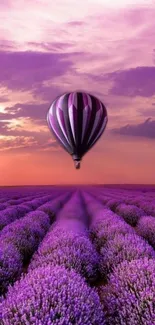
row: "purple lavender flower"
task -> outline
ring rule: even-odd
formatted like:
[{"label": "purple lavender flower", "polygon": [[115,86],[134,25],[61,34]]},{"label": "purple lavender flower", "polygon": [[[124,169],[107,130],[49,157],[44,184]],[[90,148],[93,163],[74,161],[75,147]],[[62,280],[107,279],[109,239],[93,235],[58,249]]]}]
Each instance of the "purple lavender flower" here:
[{"label": "purple lavender flower", "polygon": [[37,212],[32,212],[27,215],[19,220],[17,220],[4,228],[1,233],[0,238],[0,266],[1,266],[0,270],[4,276],[2,280],[1,286],[2,292],[6,289],[9,283],[13,283],[16,279],[18,275],[22,272],[21,268],[25,262],[27,262],[37,248],[42,239],[45,235],[50,226],[49,217],[45,213],[40,211],[35,211]]},{"label": "purple lavender flower", "polygon": [[107,286],[102,286],[99,290],[101,301],[106,314],[106,325],[151,325],[155,324],[155,259],[142,258],[140,259],[130,261],[132,262],[125,261],[120,264],[114,271],[111,275],[109,282]]},{"label": "purple lavender flower", "polygon": [[6,245],[5,243],[1,242],[0,247],[0,294],[4,293],[9,284],[13,283],[16,278],[21,274],[22,270],[22,265],[21,258],[20,254],[14,245],[10,243]]},{"label": "purple lavender flower", "polygon": [[141,208],[141,205],[144,201],[144,197],[142,195],[138,195],[140,196],[137,196],[131,199],[125,200],[128,201],[128,204],[134,205],[140,208]]},{"label": "purple lavender flower", "polygon": [[132,226],[136,226],[137,223],[142,215],[144,215],[144,211],[137,207],[133,205],[120,204],[116,209],[116,213],[117,213],[124,218],[124,220]]},{"label": "purple lavender flower", "polygon": [[110,199],[107,203],[107,207],[111,209],[111,210],[115,212],[116,209],[119,204],[123,203],[123,200],[117,199]]},{"label": "purple lavender flower", "polygon": [[151,246],[155,249],[155,218],[151,216],[144,216],[143,218],[142,216],[136,228],[138,234],[140,235],[148,241]]},{"label": "purple lavender flower", "polygon": [[155,260],[155,252],[151,246],[144,240],[137,235],[135,234],[125,234],[127,235],[117,234],[112,240],[108,240],[104,247],[101,250],[100,270],[102,275],[105,276],[109,275],[113,271],[115,267],[125,260],[130,261],[136,259],[138,259],[143,257],[154,258]]},{"label": "purple lavender flower", "polygon": [[0,211],[6,209],[7,207],[7,203],[0,203]]},{"label": "purple lavender flower", "polygon": [[20,220],[17,220],[4,228],[1,233],[0,239],[0,243],[2,242],[7,243],[5,244],[10,243],[14,244],[20,253],[22,257],[23,261],[27,260],[33,253],[38,246],[41,240],[45,235],[50,226],[49,217],[44,212],[40,211],[35,211],[37,212],[31,212],[25,216],[25,217]]},{"label": "purple lavender flower", "polygon": [[[149,203],[146,201],[145,201],[141,203],[141,207],[144,211],[146,215],[148,215],[155,216],[155,204],[151,203]],[[144,216],[144,213],[143,214]]]},{"label": "purple lavender flower", "polygon": [[101,248],[106,244],[107,240],[113,239],[116,234],[122,234],[122,235],[135,233],[133,228],[124,222],[124,220],[120,217],[116,215],[111,215],[106,213],[104,217],[104,218],[97,220],[99,219],[95,219],[90,228],[90,236],[97,250],[100,251]]},{"label": "purple lavender flower", "polygon": [[67,271],[65,268],[48,266],[35,269],[34,271],[30,271],[27,275],[15,284],[13,288],[10,288],[6,298],[2,302],[0,305],[1,325],[17,325],[21,324],[38,325],[44,324],[45,325],[74,325],[72,324],[81,325],[105,325],[104,316],[97,293],[92,289],[86,285],[85,281],[77,274],[73,271]]},{"label": "purple lavender flower", "polygon": [[65,202],[68,196],[69,195],[65,196],[67,195],[61,195],[61,196],[54,199],[49,202],[46,203],[42,205],[37,209],[41,211],[42,211],[49,215],[51,221],[52,223],[57,213],[61,208]]},{"label": "purple lavender flower", "polygon": [[7,225],[15,220],[20,218],[24,216],[28,211],[29,213],[30,209],[28,207],[21,205],[14,207],[10,207],[4,210],[0,211],[0,230],[4,228]]},{"label": "purple lavender flower", "polygon": [[47,234],[47,236],[41,244],[38,250],[34,255],[29,267],[29,269],[33,269],[39,266],[45,265],[49,264],[55,266],[60,265],[64,266],[68,269],[74,269],[80,274],[86,278],[90,282],[96,280],[98,276],[99,257],[96,251],[88,238],[80,235],[73,232],[65,232],[60,230],[57,232],[52,232]]}]

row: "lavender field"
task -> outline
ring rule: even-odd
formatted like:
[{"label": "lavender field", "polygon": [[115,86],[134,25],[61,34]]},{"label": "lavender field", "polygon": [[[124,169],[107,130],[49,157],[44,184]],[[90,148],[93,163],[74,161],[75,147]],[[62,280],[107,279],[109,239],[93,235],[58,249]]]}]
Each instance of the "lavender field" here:
[{"label": "lavender field", "polygon": [[147,187],[107,186],[59,186],[39,186],[37,187],[13,187],[0,189],[0,324],[5,325],[90,325],[155,325],[155,192],[155,188]]}]

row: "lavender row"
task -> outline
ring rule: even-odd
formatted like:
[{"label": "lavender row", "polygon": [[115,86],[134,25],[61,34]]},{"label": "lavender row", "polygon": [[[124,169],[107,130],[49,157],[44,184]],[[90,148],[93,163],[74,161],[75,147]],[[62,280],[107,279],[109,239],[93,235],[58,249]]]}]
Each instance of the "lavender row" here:
[{"label": "lavender row", "polygon": [[[123,204],[123,200],[111,200],[107,202],[106,206],[116,213],[124,218],[125,221],[132,226],[135,227],[139,221],[141,217],[146,215],[151,214],[151,216],[155,216],[155,205],[148,205],[147,202],[142,202],[138,204],[136,200],[126,201],[128,204],[124,203]],[[134,203],[133,204],[129,204],[130,201],[130,203]]]},{"label": "lavender row", "polygon": [[88,235],[87,226],[87,221],[86,214],[82,205],[82,201],[78,194],[74,194],[57,216],[57,221],[53,225],[39,247],[37,252],[35,253],[29,266],[31,270],[37,267],[44,265],[63,266],[68,269],[73,269],[86,278],[90,282],[95,280],[98,275],[97,271],[98,269],[99,258],[97,253],[89,239]]},{"label": "lavender row", "polygon": [[155,216],[155,205],[154,203],[148,204],[148,202],[146,201],[142,201],[142,198],[138,199],[137,198],[133,199],[124,199],[126,198],[112,199],[103,198],[100,196],[98,196],[98,199],[106,205],[106,206],[119,215],[122,216],[127,223],[134,227],[137,225],[141,217],[150,214],[151,216]]},{"label": "lavender row", "polygon": [[[105,190],[103,195],[100,190],[96,190],[98,191],[90,191],[90,193],[94,195],[97,199],[101,200],[102,202],[103,203],[113,211],[115,212],[115,209],[121,204],[134,205],[144,211],[143,215],[145,214],[155,216],[155,196],[154,191],[152,196],[150,198],[150,193],[149,195],[145,195],[140,192],[137,193],[137,190],[134,194],[133,192],[129,194],[129,192],[121,191],[117,191],[117,193],[113,194],[112,195],[112,191],[109,191]],[[140,193],[139,194],[139,195],[136,194]]]},{"label": "lavender row", "polygon": [[45,190],[47,191],[40,190],[37,188],[36,187],[31,190],[31,187],[19,187],[19,189],[15,188],[5,188],[4,190],[0,189],[0,203],[4,203],[4,202],[12,200],[25,199],[31,200],[31,198],[34,198],[38,196],[52,194],[53,191],[54,193],[54,189],[49,191]]},{"label": "lavender row", "polygon": [[54,219],[56,213],[61,206],[65,202],[67,198],[66,194],[50,202],[51,209],[52,213],[52,217],[46,214],[45,212],[37,210],[38,211],[28,213],[27,215],[20,220],[16,220],[2,230],[0,237],[0,263],[1,267],[0,288],[0,293],[4,293],[9,284],[14,282],[18,278],[22,272],[24,264],[28,261],[37,248],[39,244],[45,235]]},{"label": "lavender row", "polygon": [[133,205],[121,204],[119,204],[116,209],[115,211],[118,215],[122,216],[125,221],[129,224],[134,227],[136,226],[140,218],[144,215],[145,215],[145,212],[141,209]]},{"label": "lavender row", "polygon": [[17,199],[10,199],[6,202],[4,202],[8,205],[6,206],[12,205],[16,205],[20,204],[36,199],[40,197],[40,194],[36,194],[32,196],[21,197]]},{"label": "lavender row", "polygon": [[40,194],[34,194],[36,195],[31,196],[33,195],[29,196],[31,195],[25,197],[24,195],[24,198],[21,194],[21,197],[17,198],[12,198],[6,199],[6,197],[0,200],[0,210],[6,209],[5,208],[13,205],[17,205],[25,203],[32,200],[36,199],[40,197]]},{"label": "lavender row", "polygon": [[155,218],[151,216],[144,216],[142,217],[141,217],[135,229],[138,234],[148,241],[151,246],[155,249]]},{"label": "lavender row", "polygon": [[32,200],[36,198],[42,197],[48,195],[52,195],[56,193],[62,194],[66,192],[65,191],[73,190],[73,188],[72,187],[46,186],[40,186],[42,187],[37,186],[33,187],[29,186],[30,187],[24,186],[26,187],[11,187],[0,189],[0,203],[3,203],[9,205],[19,204],[25,202],[23,201],[28,201]]},{"label": "lavender row", "polygon": [[[52,195],[50,195],[30,201],[29,201],[23,204],[18,205],[14,207],[10,207],[2,211],[0,211],[0,229],[1,231],[4,227],[17,219],[18,219],[22,218],[25,214],[31,211],[36,209],[44,203],[48,201],[50,199],[52,199]],[[53,198],[54,198],[58,195],[57,194],[58,193],[53,194]]]}]

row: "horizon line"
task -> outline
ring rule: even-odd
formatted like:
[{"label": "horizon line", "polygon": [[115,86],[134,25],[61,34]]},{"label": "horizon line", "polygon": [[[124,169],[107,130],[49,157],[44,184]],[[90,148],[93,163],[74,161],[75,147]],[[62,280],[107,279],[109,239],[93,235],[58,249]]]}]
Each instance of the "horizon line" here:
[{"label": "horizon line", "polygon": [[88,183],[82,184],[84,183],[78,184],[71,184],[73,183],[67,184],[67,183],[65,184],[32,184],[34,185],[30,184],[20,185],[21,184],[11,185],[0,185],[0,188],[9,187],[40,187],[55,186],[155,186],[155,184],[145,183],[101,183],[97,184],[93,183]]}]

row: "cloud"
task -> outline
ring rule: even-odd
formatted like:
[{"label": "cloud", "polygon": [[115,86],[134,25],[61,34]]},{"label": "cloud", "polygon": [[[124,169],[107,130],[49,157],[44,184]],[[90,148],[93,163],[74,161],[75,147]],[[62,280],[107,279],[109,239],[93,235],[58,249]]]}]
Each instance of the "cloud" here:
[{"label": "cloud", "polygon": [[[3,143],[2,148],[6,147],[8,144],[8,151],[15,151],[19,150],[19,145],[17,149],[16,139],[21,140],[23,145],[20,147],[29,152],[31,152],[34,150],[41,151],[55,150],[55,149],[59,148],[59,144],[51,133],[48,127],[46,118],[49,107],[49,103],[39,104],[29,103],[21,104],[23,103],[18,103],[13,106],[5,108],[5,113],[0,113],[0,137]],[[24,145],[24,139],[30,139],[29,145]],[[9,146],[12,141],[12,148]]]},{"label": "cloud", "polygon": [[36,99],[36,103],[32,102],[33,103],[18,103],[12,106],[6,106],[3,113],[0,112],[0,120],[9,120],[23,118],[31,118],[35,123],[39,123],[40,124],[45,125],[47,113],[51,104],[55,98],[59,95],[60,95],[60,90],[58,93],[58,89],[49,87],[45,87],[44,92],[42,88],[43,92],[39,92],[39,89],[37,89],[35,95],[38,100],[37,93],[38,91],[38,97],[41,96],[41,97],[49,100],[50,101],[41,104],[37,103]]},{"label": "cloud", "polygon": [[[58,144],[53,136],[50,131],[47,124],[46,120],[46,116],[45,114],[44,118],[39,121],[29,117],[21,117],[9,119],[0,120],[0,138],[2,142],[3,140],[4,146],[8,144],[8,150],[12,150],[17,149],[16,146],[16,139],[20,140],[21,138],[22,142],[22,146],[23,148],[24,139],[28,140],[29,139],[30,139],[29,146],[24,146],[29,150],[27,151],[32,151],[33,149],[38,150],[43,150],[47,149],[52,146],[53,148],[58,147]],[[10,146],[11,141],[13,141],[12,145],[12,149]]]},{"label": "cloud", "polygon": [[49,139],[43,142],[39,142],[35,137],[31,136],[4,136],[0,135],[0,151],[5,152],[3,151],[12,152],[26,152],[43,151],[58,150],[59,150],[59,145],[55,140],[51,139]]},{"label": "cloud", "polygon": [[153,61],[155,64],[155,49],[153,49]]},{"label": "cloud", "polygon": [[1,51],[6,51],[15,50],[17,46],[15,42],[14,41],[6,40],[0,40],[0,47]]},{"label": "cloud", "polygon": [[[22,125],[18,124],[13,127],[13,122],[9,123],[8,121],[6,122],[0,121],[0,148],[11,152],[16,151],[22,148],[27,151],[30,152],[37,151],[54,150],[58,148],[59,150],[59,144],[55,139],[49,130],[47,126],[46,126],[44,130],[37,128],[37,125],[32,125],[32,129],[33,130],[29,129],[29,125],[27,123],[27,127]],[[30,124],[31,126],[31,120],[30,122],[29,120]]]},{"label": "cloud", "polygon": [[4,120],[9,119],[23,117],[29,117],[36,121],[40,120],[44,120],[46,119],[46,115],[49,107],[49,103],[40,104],[28,103],[18,103],[13,106],[7,107],[6,106],[5,111],[7,113],[0,113],[0,118]]},{"label": "cloud", "polygon": [[8,131],[9,121],[0,120],[0,135],[6,135]]},{"label": "cloud", "polygon": [[36,141],[33,137],[15,136],[10,136],[4,137],[6,136],[0,136],[0,151],[9,151],[20,150],[22,148],[26,148],[24,149],[31,147],[32,149],[32,146],[36,145]]},{"label": "cloud", "polygon": [[[34,88],[41,84],[45,81],[52,80],[56,77],[60,77],[66,73],[67,71],[72,69],[72,61],[68,59],[68,53],[55,53],[26,51],[20,52],[12,52],[0,51],[0,85],[8,88],[12,90],[31,90],[33,93],[33,88]],[[76,53],[72,53],[72,56],[76,55]]]},{"label": "cloud", "polygon": [[68,43],[70,42],[34,42],[30,41],[32,42],[27,42],[28,47],[31,47],[32,50],[32,48],[48,51],[52,51],[65,50],[65,51],[73,45],[73,43],[72,42]]},{"label": "cloud", "polygon": [[142,123],[136,125],[132,125],[130,124],[123,126],[125,127],[116,128],[112,130],[112,133],[119,134],[127,136],[139,137],[143,137],[151,139],[155,139],[155,120],[153,120],[150,118],[148,118]]},{"label": "cloud", "polygon": [[50,135],[46,119],[46,115],[45,114],[44,118],[39,121],[29,117],[22,117],[6,119],[1,119],[0,122],[0,135],[10,135],[17,136],[15,135],[32,136],[37,136],[42,135],[40,136],[44,138],[48,133],[48,137]]},{"label": "cloud", "polygon": [[8,102],[9,100],[10,99],[6,96],[0,96],[0,103]]},{"label": "cloud", "polygon": [[82,26],[86,24],[86,22],[82,21],[71,21],[67,23],[67,25],[75,27],[80,26]]},{"label": "cloud", "polygon": [[[138,111],[142,116],[151,117],[155,117],[155,108],[151,107],[153,108],[147,108],[139,109]],[[154,106],[154,104],[151,105]]]},{"label": "cloud", "polygon": [[111,82],[113,83],[109,90],[109,95],[126,96],[133,97],[137,96],[146,97],[152,97],[155,93],[155,68],[154,66],[148,67],[150,66],[146,66],[144,67],[138,67],[125,70],[120,70],[109,73],[97,75],[91,75],[87,74],[87,76],[95,81],[100,82],[106,83],[107,82]]},{"label": "cloud", "polygon": [[4,8],[2,7],[6,8],[4,7],[9,8],[12,4],[12,0],[1,0],[0,3],[0,7]]},{"label": "cloud", "polygon": [[51,103],[57,96],[61,95],[63,91],[61,86],[50,85],[52,86],[45,86],[40,83],[33,89],[33,96],[36,100],[37,102],[40,98],[41,99],[49,102],[47,103],[45,103],[46,109],[46,113],[47,111],[47,109]]},{"label": "cloud", "polygon": [[152,67],[139,67],[126,70],[119,71],[113,72],[109,74],[105,75],[106,79],[113,80],[114,84],[110,90],[109,93],[113,95],[128,96],[134,97],[137,96],[146,97],[150,97],[154,95],[155,93],[155,67],[151,66]]}]

